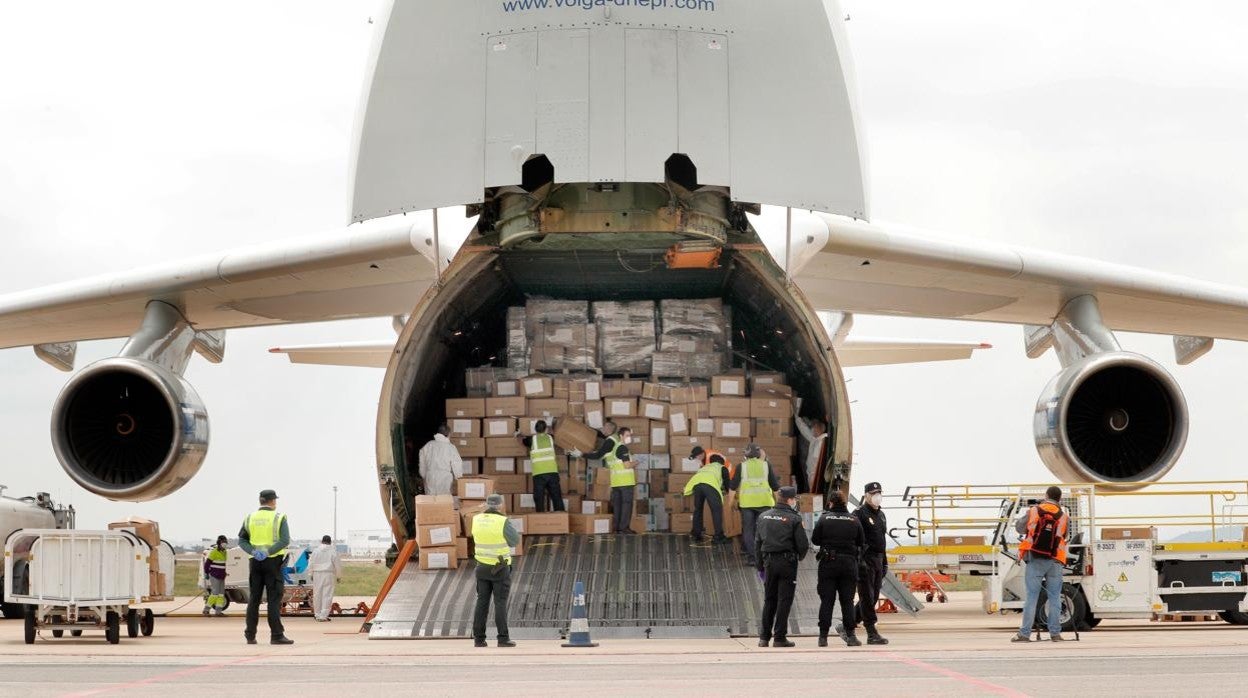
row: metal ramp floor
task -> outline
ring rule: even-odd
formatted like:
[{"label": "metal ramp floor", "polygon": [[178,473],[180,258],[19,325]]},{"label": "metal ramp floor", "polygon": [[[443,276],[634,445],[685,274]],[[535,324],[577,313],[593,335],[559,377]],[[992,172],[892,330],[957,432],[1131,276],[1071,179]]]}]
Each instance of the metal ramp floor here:
[{"label": "metal ramp floor", "polygon": [[[517,557],[508,607],[511,635],[516,638],[560,637],[567,629],[573,583],[578,580],[585,582],[589,621],[596,637],[721,637],[757,634],[763,588],[755,573],[730,546],[691,545],[686,535],[648,534],[644,535],[554,536],[525,537],[525,554]],[[371,624],[370,639],[470,637],[475,594],[475,562],[462,562],[458,570],[422,571],[409,564],[392,588]],[[801,565],[790,625],[792,635],[817,633],[816,563],[812,552]]]}]

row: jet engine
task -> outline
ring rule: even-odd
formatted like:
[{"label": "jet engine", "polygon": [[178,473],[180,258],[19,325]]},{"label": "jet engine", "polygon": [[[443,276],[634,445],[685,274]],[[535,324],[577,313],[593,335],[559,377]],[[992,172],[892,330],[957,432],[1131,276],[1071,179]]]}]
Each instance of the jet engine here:
[{"label": "jet engine", "polygon": [[135,502],[157,499],[178,490],[197,473],[206,455],[209,435],[208,415],[197,393],[182,377],[154,362],[138,358],[118,357],[98,361],[72,377],[63,389],[54,406],[51,429],[54,450],[64,470],[83,488],[110,499]]},{"label": "jet engine", "polygon": [[1135,353],[1116,351],[1093,354],[1067,366],[1049,382],[1038,400],[1034,420],[1034,436],[1040,456],[1052,473],[1065,482],[1103,483],[1127,489],[1142,487],[1164,476],[1176,462],[1185,445],[1188,432],[1188,413],[1185,398],[1172,376],[1154,361]]}]

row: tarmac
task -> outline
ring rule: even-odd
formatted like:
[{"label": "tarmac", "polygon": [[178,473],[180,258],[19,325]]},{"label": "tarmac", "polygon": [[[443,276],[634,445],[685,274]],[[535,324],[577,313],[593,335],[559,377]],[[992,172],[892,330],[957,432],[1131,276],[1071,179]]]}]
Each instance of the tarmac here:
[{"label": "tarmac", "polygon": [[413,689],[425,695],[556,696],[676,694],[702,696],[851,692],[875,696],[1052,695],[1056,692],[1106,696],[1239,695],[1248,676],[1248,628],[1216,622],[1172,623],[1106,620],[1078,642],[1010,644],[1019,616],[988,616],[979,609],[979,593],[951,593],[949,604],[930,604],[920,616],[887,615],[879,627],[892,643],[884,647],[847,648],[834,636],[829,648],[817,648],[814,637],[795,637],[796,649],[758,648],[754,638],[702,640],[603,640],[597,648],[563,649],[557,641],[523,641],[515,649],[475,648],[465,639],[371,641],[359,631],[362,618],[345,616],[323,624],[306,617],[283,619],[294,646],[268,646],[262,620],[260,645],[243,644],[241,608],[224,618],[202,618],[196,598],[154,608],[161,613],[184,603],[183,613],[157,618],[154,635],[107,645],[98,631],[79,638],[39,638],[34,645],[24,645],[21,621],[0,621],[0,695],[210,695],[384,695]]}]

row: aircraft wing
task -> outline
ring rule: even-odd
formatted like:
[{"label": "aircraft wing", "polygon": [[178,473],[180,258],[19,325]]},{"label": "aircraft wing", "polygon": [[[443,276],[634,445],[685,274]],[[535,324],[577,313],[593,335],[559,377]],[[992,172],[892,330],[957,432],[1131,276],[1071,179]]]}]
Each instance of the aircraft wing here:
[{"label": "aircraft wing", "polygon": [[303,345],[271,348],[269,353],[286,354],[292,363],[363,367],[386,368],[395,349],[394,342],[374,342],[364,341],[335,344]]},{"label": "aircraft wing", "polygon": [[990,344],[975,342],[966,342],[914,339],[854,338],[846,340],[835,349],[837,360],[842,367],[873,366],[970,359],[974,350],[991,348]]},{"label": "aircraft wing", "polygon": [[1110,329],[1167,335],[1248,340],[1248,290],[1149,270],[982,240],[961,240],[898,226],[866,223],[838,216],[818,214],[828,224],[828,240],[792,277],[815,306],[869,314],[959,319],[1049,326],[1069,299],[1088,294],[1096,295],[1104,322]]},{"label": "aircraft wing", "polygon": [[405,314],[436,277],[431,231],[421,216],[392,216],[324,235],[308,236],[0,296],[0,348],[130,336],[138,328],[149,300],[162,300],[178,307],[196,330],[205,330]]}]

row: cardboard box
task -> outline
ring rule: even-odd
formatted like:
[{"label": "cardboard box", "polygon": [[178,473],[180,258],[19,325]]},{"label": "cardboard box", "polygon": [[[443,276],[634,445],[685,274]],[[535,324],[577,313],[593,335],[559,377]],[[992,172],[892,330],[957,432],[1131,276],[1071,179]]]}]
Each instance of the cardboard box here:
[{"label": "cardboard box", "polygon": [[452,436],[458,436],[477,437],[481,436],[481,420],[474,418],[452,418],[447,420]]},{"label": "cardboard box", "polygon": [[692,499],[684,496],[683,493],[669,491],[663,496],[664,508],[668,513],[688,513],[691,509],[692,503]]},{"label": "cardboard box", "polygon": [[700,417],[692,420],[691,435],[699,435],[709,437],[715,435],[715,419],[707,417]]},{"label": "cardboard box", "polygon": [[414,499],[414,517],[416,525],[453,524],[458,522],[459,518],[455,508],[454,498],[449,495],[417,495]]},{"label": "cardboard box", "polygon": [[485,406],[486,416],[495,417],[521,417],[527,415],[527,400],[523,397],[494,397],[485,399]]},{"label": "cardboard box", "polygon": [[470,500],[483,500],[495,492],[495,481],[491,478],[480,477],[482,478],[462,478],[457,481],[457,495],[461,500],[465,499]]},{"label": "cardboard box", "polygon": [[606,501],[610,499],[611,486],[610,483],[610,469],[606,468],[599,468],[594,471],[594,476],[590,491],[591,498]]},{"label": "cardboard box", "polygon": [[[731,538],[741,536],[743,532],[743,523],[740,510],[735,506],[729,506],[725,505],[723,512],[723,516],[724,536]],[[707,520],[710,521],[710,513],[708,510],[707,515]],[[753,545],[752,540],[749,544]]]},{"label": "cardboard box", "polygon": [[744,459],[744,453],[746,448],[751,442],[749,438],[738,438],[714,437],[711,441],[711,450],[719,451],[730,462],[734,464],[740,464]]},{"label": "cardboard box", "polygon": [[555,535],[568,534],[570,530],[569,514],[565,512],[556,512],[552,513],[531,513],[526,515],[526,530],[529,535]]},{"label": "cardboard box", "polygon": [[465,458],[461,460],[461,469],[462,475],[467,476],[483,474],[482,473],[481,459],[475,458]]},{"label": "cardboard box", "polygon": [[670,527],[673,534],[692,534],[693,513],[669,513]]},{"label": "cardboard box", "polygon": [[520,395],[520,385],[518,380],[502,380],[500,381],[495,381],[492,396],[497,397],[515,397]]},{"label": "cardboard box", "polygon": [[751,437],[751,420],[742,418],[718,418],[714,420],[714,436],[735,439]]},{"label": "cardboard box", "polygon": [[526,534],[526,515],[517,515],[513,512],[509,512],[506,518],[511,522],[516,531],[522,535]]},{"label": "cardboard box", "polygon": [[744,376],[738,375],[719,375],[711,377],[711,396],[744,396],[747,394],[746,389],[746,382]]},{"label": "cardboard box", "polygon": [[777,372],[752,372],[750,380],[750,386],[752,391],[755,386],[764,386],[783,385],[787,382],[785,374]]},{"label": "cardboard box", "polygon": [[651,492],[658,493],[662,493],[667,491],[668,471],[652,469],[648,471],[647,484],[649,485]]},{"label": "cardboard box", "polygon": [[1150,527],[1118,527],[1114,528],[1101,528],[1101,540],[1156,539],[1156,528]]},{"label": "cardboard box", "polygon": [[738,397],[712,396],[709,402],[709,416],[714,417],[734,417],[749,418],[751,414],[751,402],[748,398]]},{"label": "cardboard box", "polygon": [[670,434],[674,436],[681,435],[687,435],[691,433],[692,423],[692,418],[684,405],[673,405],[669,410],[669,418],[668,422],[670,430]]},{"label": "cardboard box", "polygon": [[565,511],[570,513],[579,512],[583,501],[583,495],[578,493],[565,493],[563,498]]},{"label": "cardboard box", "polygon": [[768,459],[774,461],[777,459],[787,458],[793,456],[796,452],[796,443],[794,437],[771,437],[757,436],[754,440],[766,453]]},{"label": "cardboard box", "polygon": [[550,377],[536,375],[527,377],[521,380],[521,394],[527,398],[549,398],[553,397],[553,383]]},{"label": "cardboard box", "polygon": [[582,420],[584,424],[595,429],[602,429],[606,421],[603,401],[592,401],[584,403],[584,419]]},{"label": "cardboard box", "polygon": [[648,529],[648,517],[643,515],[635,515],[631,517],[629,529],[635,533],[639,534],[646,533]]},{"label": "cardboard box", "polygon": [[498,474],[489,476],[494,483],[494,491],[503,494],[514,494],[530,492],[529,479],[526,475],[518,473],[516,474]]},{"label": "cardboard box", "polygon": [[459,512],[462,530],[465,536],[471,537],[473,518],[478,514],[484,512],[487,508],[483,501],[463,501]]},{"label": "cardboard box", "polygon": [[985,536],[939,536],[937,540],[937,545],[971,545],[980,546],[985,545]]},{"label": "cardboard box", "polygon": [[471,559],[470,543],[470,539],[465,537],[456,538],[455,544],[456,552],[456,556],[458,560],[462,561]]},{"label": "cardboard box", "polygon": [[[153,552],[157,551],[161,545],[160,531],[158,522],[132,515],[125,520],[108,524],[108,530],[125,530],[129,531],[148,544]],[[152,555],[151,568],[159,571],[156,561],[156,555]]]},{"label": "cardboard box", "polygon": [[805,513],[821,513],[824,509],[824,502],[822,494],[798,494],[798,511]]},{"label": "cardboard box", "polygon": [[514,474],[518,472],[518,465],[517,458],[513,457],[506,457],[504,458],[488,458],[484,459],[484,474],[490,475],[505,474]]},{"label": "cardboard box", "polygon": [[701,446],[705,449],[709,449],[712,439],[708,436],[693,435],[695,436],[671,436],[669,439],[669,452],[673,457],[673,465],[677,458],[683,459],[691,452],[694,446]]},{"label": "cardboard box", "polygon": [[457,516],[455,523],[445,524],[417,524],[416,529],[418,546],[422,548],[451,546],[460,532],[460,523]]},{"label": "cardboard box", "polygon": [[599,401],[601,398],[601,385],[599,381],[578,379],[571,381],[568,399],[570,403],[581,403],[593,401]]},{"label": "cardboard box", "polygon": [[545,419],[548,423],[556,418],[568,415],[568,402],[565,400],[551,398],[549,399],[530,399],[528,405],[529,415],[536,416]]},{"label": "cardboard box", "polygon": [[554,377],[552,380],[552,399],[557,399],[566,402],[569,400],[571,389],[571,379],[567,378]]},{"label": "cardboard box", "polygon": [[448,420],[458,418],[480,418],[486,416],[486,399],[480,398],[457,398],[445,400],[445,415]]},{"label": "cardboard box", "polygon": [[486,453],[486,448],[485,439],[478,437],[465,437],[451,436],[450,441],[455,447],[461,458],[478,458],[485,457]]},{"label": "cardboard box", "polygon": [[585,454],[594,451],[597,444],[597,431],[574,419],[565,417],[555,423],[552,434],[557,446],[566,450],[578,450]]},{"label": "cardboard box", "polygon": [[750,397],[750,416],[757,419],[777,419],[788,420],[792,418],[792,403],[786,398],[775,396],[756,396]]},{"label": "cardboard box", "polygon": [[518,458],[522,458],[529,455],[528,450],[521,441],[513,436],[486,438],[486,452],[485,454],[487,458],[503,458],[507,457]]},{"label": "cardboard box", "polygon": [[487,438],[496,437],[512,437],[516,429],[516,419],[513,417],[489,417],[482,420],[483,432],[483,436]]},{"label": "cardboard box", "polygon": [[604,399],[604,415],[610,418],[621,417],[633,417],[637,415],[637,400],[632,398],[616,397],[609,397]]},{"label": "cardboard box", "polygon": [[648,382],[643,384],[642,397],[646,399],[667,402],[671,401],[672,388],[656,383],[650,383]]},{"label": "cardboard box", "polygon": [[452,544],[448,546],[421,548],[419,556],[419,569],[426,570],[457,569],[458,555],[456,546]]},{"label": "cardboard box", "polygon": [[668,418],[668,408],[671,406],[665,402],[642,398],[638,404],[638,416],[654,421],[661,421],[665,422]]},{"label": "cardboard box", "polygon": [[509,512],[513,514],[525,514],[532,513],[536,511],[534,496],[531,492],[510,494]]},{"label": "cardboard box", "polygon": [[643,389],[643,381],[639,380],[607,380],[601,382],[601,397],[605,399],[611,397],[641,397]]},{"label": "cardboard box", "polygon": [[781,399],[791,402],[793,397],[793,392],[790,386],[778,384],[772,384],[768,385],[758,385],[751,388],[751,395],[754,397],[765,397]]},{"label": "cardboard box", "polygon": [[709,393],[708,386],[704,385],[691,385],[693,386],[675,387],[671,389],[670,400],[673,404],[707,403],[709,399]]},{"label": "cardboard box", "polygon": [[523,536],[516,546],[510,547],[510,551],[512,558],[516,557],[521,556],[525,553],[525,542]]},{"label": "cardboard box", "polygon": [[789,437],[793,435],[793,419],[765,419],[752,419],[754,424],[753,429],[754,435],[759,438],[768,438],[779,439]]},{"label": "cardboard box", "polygon": [[611,516],[607,514],[595,514],[591,515],[579,514],[569,514],[569,532],[576,534],[606,534],[611,533]]},{"label": "cardboard box", "polygon": [[651,427],[648,446],[651,453],[669,453],[668,436],[668,428],[666,425],[660,426],[656,425]]},{"label": "cardboard box", "polygon": [[687,484],[694,474],[690,473],[683,473],[671,472],[668,477],[668,483],[667,492],[672,493],[678,493],[683,495],[683,493]]},{"label": "cardboard box", "polygon": [[609,504],[607,501],[591,500],[582,500],[577,512],[585,515],[604,514],[609,513]]}]

